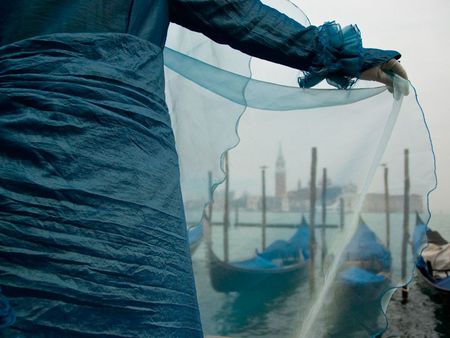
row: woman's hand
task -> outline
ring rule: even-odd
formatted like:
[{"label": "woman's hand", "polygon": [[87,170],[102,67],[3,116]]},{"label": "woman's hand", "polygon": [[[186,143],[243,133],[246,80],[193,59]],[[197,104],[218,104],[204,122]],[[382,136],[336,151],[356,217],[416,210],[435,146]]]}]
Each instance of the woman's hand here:
[{"label": "woman's hand", "polygon": [[[393,73],[398,75],[406,80],[408,79],[407,73],[406,73],[405,69],[401,66],[400,62],[395,59],[392,59],[381,65],[371,68],[361,73],[360,79],[371,81],[376,81],[385,84],[390,92],[393,92],[393,84],[391,76],[387,73]],[[404,95],[408,95],[408,92],[405,92]]]}]

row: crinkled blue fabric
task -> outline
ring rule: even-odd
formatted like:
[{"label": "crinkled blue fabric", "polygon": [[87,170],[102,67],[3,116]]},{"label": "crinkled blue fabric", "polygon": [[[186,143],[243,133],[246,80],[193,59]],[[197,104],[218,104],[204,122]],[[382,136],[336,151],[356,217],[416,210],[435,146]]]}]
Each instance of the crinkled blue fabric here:
[{"label": "crinkled blue fabric", "polygon": [[323,51],[317,54],[317,58],[308,69],[305,76],[299,78],[299,85],[303,88],[309,88],[314,86],[326,78],[328,83],[340,89],[345,89],[351,87],[359,76],[361,72],[370,68],[377,64],[381,64],[392,58],[399,58],[400,54],[395,51],[387,51],[372,49],[364,49],[362,43],[361,35],[357,26],[350,25],[343,28],[338,24],[334,22],[328,22],[318,28],[318,40]]},{"label": "crinkled blue fabric", "polygon": [[14,323],[16,318],[15,313],[8,299],[2,294],[0,289],[0,329],[6,328]]},{"label": "crinkled blue fabric", "polygon": [[18,316],[13,328],[25,333],[33,331],[44,337],[78,336],[139,337],[161,337],[202,336],[191,265],[180,189],[177,156],[170,121],[163,98],[162,52],[159,47],[129,34],[57,34],[20,41],[0,48],[0,106],[1,110],[0,223],[0,281]]}]

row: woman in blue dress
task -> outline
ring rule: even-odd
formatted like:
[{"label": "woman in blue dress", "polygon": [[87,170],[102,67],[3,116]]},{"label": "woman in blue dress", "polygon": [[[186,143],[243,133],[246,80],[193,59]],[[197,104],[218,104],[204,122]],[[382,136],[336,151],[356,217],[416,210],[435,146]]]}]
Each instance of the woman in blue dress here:
[{"label": "woman in blue dress", "polygon": [[3,335],[17,337],[200,337],[202,333],[187,239],[179,176],[178,157],[164,96],[163,49],[169,23],[173,22],[202,33],[219,43],[225,43],[248,54],[309,72],[311,80],[329,78],[345,87],[355,78],[363,78],[391,84],[382,69],[389,69],[406,76],[397,61],[398,52],[362,48],[357,55],[342,55],[343,47],[330,44],[330,26],[304,27],[281,13],[254,0],[16,0],[0,2],[0,285],[13,310],[4,303]]}]

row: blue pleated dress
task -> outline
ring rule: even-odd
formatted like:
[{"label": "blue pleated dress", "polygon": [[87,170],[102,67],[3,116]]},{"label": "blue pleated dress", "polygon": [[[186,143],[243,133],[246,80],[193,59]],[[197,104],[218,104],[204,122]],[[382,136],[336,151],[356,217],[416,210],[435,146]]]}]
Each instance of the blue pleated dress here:
[{"label": "blue pleated dress", "polygon": [[200,321],[188,244],[180,184],[177,152],[164,96],[163,48],[170,20],[203,33],[221,43],[227,43],[245,52],[301,69],[318,70],[321,76],[338,75],[354,78],[361,71],[399,55],[393,51],[362,50],[339,63],[345,57],[321,44],[323,31],[313,26],[306,28],[255,0],[145,0],[18,0],[0,3],[0,285],[13,310],[4,316],[16,316],[15,324],[2,330],[2,335],[17,337],[203,337]]}]

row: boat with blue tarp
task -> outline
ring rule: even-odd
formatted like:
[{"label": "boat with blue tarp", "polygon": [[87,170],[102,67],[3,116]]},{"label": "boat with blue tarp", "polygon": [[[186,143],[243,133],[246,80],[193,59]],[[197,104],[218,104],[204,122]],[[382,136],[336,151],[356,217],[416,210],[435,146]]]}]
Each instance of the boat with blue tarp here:
[{"label": "boat with blue tarp", "polygon": [[269,285],[273,287],[277,285],[284,285],[301,276],[303,271],[307,268],[307,262],[310,256],[309,250],[309,243],[310,239],[309,226],[304,217],[301,222],[296,231],[289,240],[278,240],[269,245],[266,250],[260,252],[256,251],[255,257],[238,261],[226,262],[219,259],[214,253],[211,247],[209,248],[210,270],[210,275],[213,288],[217,291],[222,292],[229,292],[234,291],[241,292],[263,287]]},{"label": "boat with blue tarp", "polygon": [[376,332],[383,327],[383,318],[381,308],[381,299],[390,286],[391,282],[390,273],[392,260],[390,252],[361,218],[358,227],[354,235],[344,251],[341,268],[334,286],[330,295],[330,301],[326,312],[327,320],[327,337],[352,337],[367,336],[367,333]]},{"label": "boat with blue tarp", "polygon": [[427,227],[427,226],[417,213],[416,220],[416,225],[412,240],[413,248],[413,252],[416,256],[416,267],[421,278],[421,284],[427,288],[432,293],[450,296],[450,243],[440,235],[440,233]]}]

